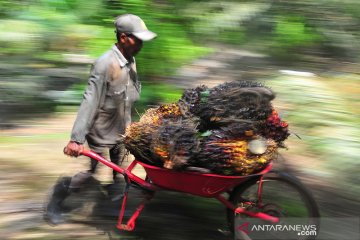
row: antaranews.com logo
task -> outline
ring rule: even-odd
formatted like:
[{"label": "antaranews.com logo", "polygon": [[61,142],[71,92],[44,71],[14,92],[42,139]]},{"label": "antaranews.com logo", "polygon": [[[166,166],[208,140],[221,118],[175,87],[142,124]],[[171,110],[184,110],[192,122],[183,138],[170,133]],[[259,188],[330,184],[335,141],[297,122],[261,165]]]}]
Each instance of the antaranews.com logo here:
[{"label": "antaranews.com logo", "polygon": [[253,240],[282,239],[288,240],[293,239],[305,239],[328,240],[360,240],[360,217],[322,218],[316,218],[312,219],[308,218],[285,218],[276,224],[272,224],[259,219],[245,218],[238,216],[235,219],[234,229],[235,235],[235,239],[249,239]]},{"label": "antaranews.com logo", "polygon": [[238,226],[236,230],[244,233],[248,236],[250,232],[270,232],[274,233],[279,232],[283,232],[294,233],[299,236],[316,236],[317,234],[317,226],[314,224],[287,224],[283,225],[277,224],[279,225],[267,224],[251,224],[250,222],[246,222],[239,226]]}]

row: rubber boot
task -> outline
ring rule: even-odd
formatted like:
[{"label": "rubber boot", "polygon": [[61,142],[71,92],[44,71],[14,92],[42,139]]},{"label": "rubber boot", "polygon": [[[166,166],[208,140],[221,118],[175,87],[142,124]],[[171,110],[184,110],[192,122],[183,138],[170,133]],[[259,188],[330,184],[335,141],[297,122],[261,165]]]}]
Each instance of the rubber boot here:
[{"label": "rubber boot", "polygon": [[64,210],[63,206],[62,205],[63,201],[70,195],[69,186],[71,181],[71,177],[64,177],[59,180],[54,186],[52,195],[46,207],[44,215],[44,219],[50,224],[53,225],[57,225],[63,223],[65,220],[62,214]]}]

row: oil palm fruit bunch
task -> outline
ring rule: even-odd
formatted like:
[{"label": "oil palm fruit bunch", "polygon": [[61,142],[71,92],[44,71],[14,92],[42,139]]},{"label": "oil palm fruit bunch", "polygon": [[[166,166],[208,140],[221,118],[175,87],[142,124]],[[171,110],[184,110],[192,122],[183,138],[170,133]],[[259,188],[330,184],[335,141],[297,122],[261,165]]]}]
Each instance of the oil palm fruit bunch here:
[{"label": "oil palm fruit bunch", "polygon": [[176,104],[169,104],[167,105],[162,105],[157,108],[151,108],[146,111],[140,118],[139,122],[134,122],[126,129],[124,141],[125,146],[135,158],[141,161],[157,166],[162,166],[163,162],[159,159],[153,157],[152,150],[150,146],[152,142],[152,137],[153,133],[157,131],[164,121],[180,119],[182,115],[179,106]]},{"label": "oil palm fruit bunch", "polygon": [[156,125],[152,125],[151,123],[139,122],[134,122],[126,129],[124,141],[123,141],[126,148],[138,160],[149,164],[157,166],[161,166],[162,165],[161,161],[155,161],[157,160],[152,158],[152,153],[150,147],[149,147],[152,141],[152,133],[159,127]]},{"label": "oil palm fruit bunch", "polygon": [[272,113],[269,115],[264,124],[263,124],[259,127],[262,135],[266,138],[268,138],[272,139],[278,143],[282,143],[290,134],[288,130],[288,123],[284,121],[282,121],[278,114],[276,110],[273,109]]},{"label": "oil palm fruit bunch", "polygon": [[204,84],[193,89],[186,89],[183,94],[181,98],[178,102],[178,104],[183,111],[184,112],[187,114],[192,114],[200,103],[201,98],[201,94],[203,95],[207,93],[209,90],[210,89],[206,86]]},{"label": "oil palm fruit bunch", "polygon": [[124,143],[128,150],[139,160],[157,166],[177,170],[183,170],[189,167],[208,169],[212,172],[225,175],[248,175],[262,170],[275,156],[277,152],[277,148],[283,146],[283,141],[289,136],[287,123],[281,120],[277,112],[272,108],[271,101],[275,96],[271,90],[259,83],[249,82],[232,82],[222,84],[212,88],[202,86],[192,89],[185,90],[180,100],[176,103],[164,105],[147,110],[138,122],[133,123],[127,128]]},{"label": "oil palm fruit bunch", "polygon": [[259,83],[241,81],[243,82],[235,82],[225,83],[209,89],[202,87],[186,91],[180,101],[180,105],[185,103],[189,107],[189,111],[201,119],[200,130],[215,128],[240,120],[255,120],[253,121],[265,120],[272,111],[271,101],[275,96],[273,92],[268,88]]},{"label": "oil palm fruit bunch", "polygon": [[183,119],[178,121],[169,120],[171,121],[166,121],[153,133],[152,140],[151,149],[153,153],[154,158],[159,159],[163,163],[163,167],[170,169],[179,170],[183,169],[188,166],[191,159],[198,150],[199,142],[197,135],[196,125],[190,120]]},{"label": "oil palm fruit bunch", "polygon": [[265,168],[268,163],[274,158],[277,148],[276,142],[270,139],[265,139],[259,135],[252,135],[254,134],[253,130],[248,130],[246,134],[241,137],[228,135],[228,132],[221,130],[215,130],[209,137],[205,138],[201,141],[201,147],[196,157],[196,162],[192,163],[199,167],[206,168],[217,174],[228,175],[247,175],[258,172]]}]

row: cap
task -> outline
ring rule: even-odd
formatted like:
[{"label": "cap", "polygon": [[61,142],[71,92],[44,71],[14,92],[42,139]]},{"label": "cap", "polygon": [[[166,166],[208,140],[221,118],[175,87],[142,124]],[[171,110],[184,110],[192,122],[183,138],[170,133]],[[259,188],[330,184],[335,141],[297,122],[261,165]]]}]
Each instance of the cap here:
[{"label": "cap", "polygon": [[153,32],[148,30],[143,20],[139,17],[135,15],[131,14],[125,14],[117,17],[114,22],[115,27],[117,32],[126,33],[130,33],[137,37],[138,38],[143,41],[147,41],[151,40],[157,36],[158,35]]}]

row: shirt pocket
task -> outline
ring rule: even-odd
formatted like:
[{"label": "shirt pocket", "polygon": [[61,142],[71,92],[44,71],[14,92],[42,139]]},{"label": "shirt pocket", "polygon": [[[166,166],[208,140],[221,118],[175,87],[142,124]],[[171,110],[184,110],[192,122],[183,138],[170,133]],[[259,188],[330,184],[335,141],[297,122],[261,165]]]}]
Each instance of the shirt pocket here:
[{"label": "shirt pocket", "polygon": [[103,110],[107,112],[113,112],[119,109],[119,108],[121,104],[125,99],[125,93],[126,87],[122,85],[123,86],[109,86],[105,96],[104,105],[103,103],[102,110]]},{"label": "shirt pocket", "polygon": [[130,89],[129,87],[127,94],[128,100],[131,104],[137,101],[138,99],[139,101],[140,95],[140,94],[135,87],[131,87]]}]

